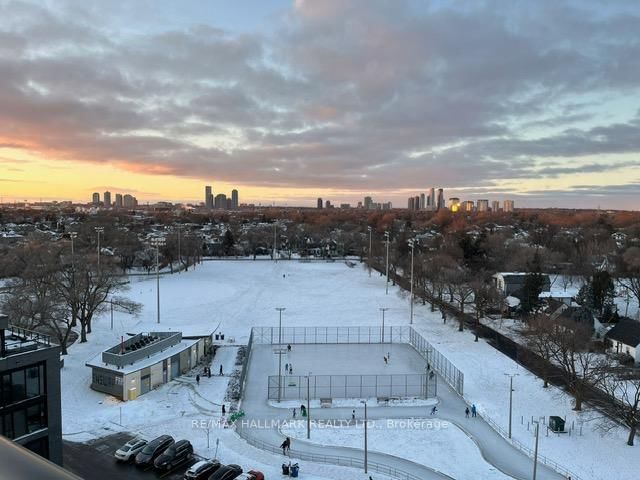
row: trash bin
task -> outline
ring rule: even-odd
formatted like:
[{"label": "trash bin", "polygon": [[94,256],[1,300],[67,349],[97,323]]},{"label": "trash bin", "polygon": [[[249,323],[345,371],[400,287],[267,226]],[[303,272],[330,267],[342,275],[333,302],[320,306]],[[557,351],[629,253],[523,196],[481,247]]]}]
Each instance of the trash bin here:
[{"label": "trash bin", "polygon": [[564,432],[565,430],[565,421],[562,417],[556,416],[550,416],[549,419],[549,429],[554,432]]},{"label": "trash bin", "polygon": [[299,469],[299,468],[298,464],[295,464],[290,467],[290,476],[293,477],[298,477]]}]

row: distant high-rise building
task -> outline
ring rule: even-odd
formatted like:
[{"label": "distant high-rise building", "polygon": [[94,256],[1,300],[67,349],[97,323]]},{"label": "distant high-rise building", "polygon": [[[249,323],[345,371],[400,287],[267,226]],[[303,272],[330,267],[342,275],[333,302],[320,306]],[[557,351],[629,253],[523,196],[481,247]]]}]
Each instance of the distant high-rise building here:
[{"label": "distant high-rise building", "polygon": [[422,193],[421,192],[420,197],[419,209],[425,209],[426,205],[426,197],[424,193]]},{"label": "distant high-rise building", "polygon": [[233,202],[231,198],[227,198],[226,201],[226,209],[228,210],[232,210],[233,208]]},{"label": "distant high-rise building", "polygon": [[452,197],[450,198],[449,199],[448,207],[452,212],[456,212],[459,210],[460,206],[460,199],[457,197]]},{"label": "distant high-rise building", "polygon": [[123,198],[123,204],[124,208],[134,208],[137,204],[137,200],[133,196],[129,194],[125,194]]},{"label": "distant high-rise building", "polygon": [[351,207],[352,206],[348,203],[341,203],[340,205],[340,209],[350,209]]},{"label": "distant high-rise building", "polygon": [[469,200],[462,202],[462,210],[465,212],[469,213],[474,211],[474,202],[472,201]]},{"label": "distant high-rise building", "polygon": [[367,209],[373,209],[373,202],[372,197],[368,196],[364,197],[364,208]]},{"label": "distant high-rise building", "polygon": [[115,207],[118,208],[122,208],[123,206],[123,198],[122,194],[117,193],[115,196]]},{"label": "distant high-rise building", "polygon": [[325,203],[325,208],[329,209],[332,208],[332,204],[331,204],[330,200],[326,200]]},{"label": "distant high-rise building", "polygon": [[226,195],[221,193],[215,196],[214,204],[214,208],[216,209],[220,209],[224,210],[227,206]]},{"label": "distant high-rise building", "polygon": [[487,212],[489,207],[489,201],[486,199],[481,199],[477,200],[477,211],[480,212]]},{"label": "distant high-rise building", "polygon": [[234,189],[232,190],[232,194],[231,201],[232,199],[232,204],[231,208],[233,209],[237,209],[239,205],[239,197],[238,190]]},{"label": "distant high-rise building", "polygon": [[430,188],[430,189],[427,203],[431,210],[436,210],[436,203],[435,188]]},{"label": "distant high-rise building", "polygon": [[513,212],[514,210],[514,201],[512,200],[504,200],[503,208],[504,212]]},{"label": "distant high-rise building", "polygon": [[492,208],[491,206],[492,212],[496,213],[499,212],[500,208],[500,202],[496,200],[492,201]]},{"label": "distant high-rise building", "polygon": [[103,195],[103,200],[105,208],[106,207],[111,207],[111,192],[109,191],[105,191]]},{"label": "distant high-rise building", "polygon": [[206,208],[210,209],[214,208],[214,200],[212,186],[205,186],[205,204]]},{"label": "distant high-rise building", "polygon": [[439,210],[443,208],[445,208],[445,203],[444,192],[442,188],[438,189],[437,197],[437,201],[436,205],[435,210]]},{"label": "distant high-rise building", "polygon": [[408,199],[408,203],[407,207],[409,210],[413,210],[415,207],[415,198],[413,197],[409,197]]},{"label": "distant high-rise building", "polygon": [[95,204],[99,204],[100,202],[100,195],[98,192],[94,192],[92,196],[92,203]]},{"label": "distant high-rise building", "polygon": [[320,196],[317,200],[317,207],[318,209],[322,209],[323,207],[323,200]]}]

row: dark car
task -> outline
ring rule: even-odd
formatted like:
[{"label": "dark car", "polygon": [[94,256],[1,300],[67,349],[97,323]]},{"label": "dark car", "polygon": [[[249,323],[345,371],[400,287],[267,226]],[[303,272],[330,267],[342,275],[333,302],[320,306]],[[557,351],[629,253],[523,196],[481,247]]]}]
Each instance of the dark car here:
[{"label": "dark car", "polygon": [[193,453],[193,448],[191,444],[188,440],[180,440],[167,448],[163,453],[154,460],[154,468],[161,470],[169,470],[182,463],[191,457]]},{"label": "dark car", "polygon": [[162,454],[166,449],[175,443],[174,438],[168,435],[163,435],[149,442],[136,456],[136,461],[135,459],[136,466],[143,467],[152,466],[156,458]]},{"label": "dark car", "polygon": [[205,461],[200,461],[191,466],[186,472],[184,476],[184,480],[204,480],[209,478],[209,476],[219,469],[221,466],[220,462],[216,460],[203,460]]},{"label": "dark car", "polygon": [[230,464],[225,466],[220,467],[217,471],[210,476],[208,480],[232,480],[238,477],[243,472],[242,468],[238,465],[234,464]]}]

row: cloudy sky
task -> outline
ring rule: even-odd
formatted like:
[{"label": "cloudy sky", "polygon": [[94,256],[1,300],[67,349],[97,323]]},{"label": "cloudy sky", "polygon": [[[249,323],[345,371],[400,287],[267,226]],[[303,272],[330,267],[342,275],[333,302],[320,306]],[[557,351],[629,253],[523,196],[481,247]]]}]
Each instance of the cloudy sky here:
[{"label": "cloudy sky", "polygon": [[640,3],[636,0],[504,0],[488,1],[406,0],[110,0],[0,1],[0,196],[4,201],[24,199],[88,199],[92,191],[132,192],[142,201],[166,200],[183,201],[201,200],[206,183],[217,193],[239,188],[242,202],[312,205],[318,195],[338,202],[357,202],[366,194],[404,207],[406,197],[434,186],[445,188],[445,195],[471,199],[515,199],[517,205],[640,209]]}]

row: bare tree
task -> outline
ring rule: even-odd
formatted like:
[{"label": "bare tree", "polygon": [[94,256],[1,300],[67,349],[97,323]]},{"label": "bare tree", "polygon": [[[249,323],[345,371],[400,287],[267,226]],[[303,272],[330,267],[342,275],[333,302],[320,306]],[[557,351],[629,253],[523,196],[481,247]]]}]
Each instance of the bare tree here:
[{"label": "bare tree", "polygon": [[478,342],[478,334],[480,323],[480,319],[485,316],[485,315],[490,308],[501,301],[501,296],[497,289],[490,283],[487,275],[479,272],[471,281],[469,285],[472,291],[473,297],[473,304],[475,308],[475,321],[476,325],[475,334],[475,341]]},{"label": "bare tree", "polygon": [[633,246],[627,249],[622,256],[622,270],[620,273],[619,283],[625,287],[636,299],[640,305],[640,247]]},{"label": "bare tree", "polygon": [[[606,410],[610,418],[626,426],[629,430],[627,445],[634,446],[634,440],[640,424],[640,375],[637,369],[620,367],[604,368],[597,386],[612,399],[603,406]],[[604,417],[601,427],[606,428],[610,426],[615,426],[617,425]]]}]

